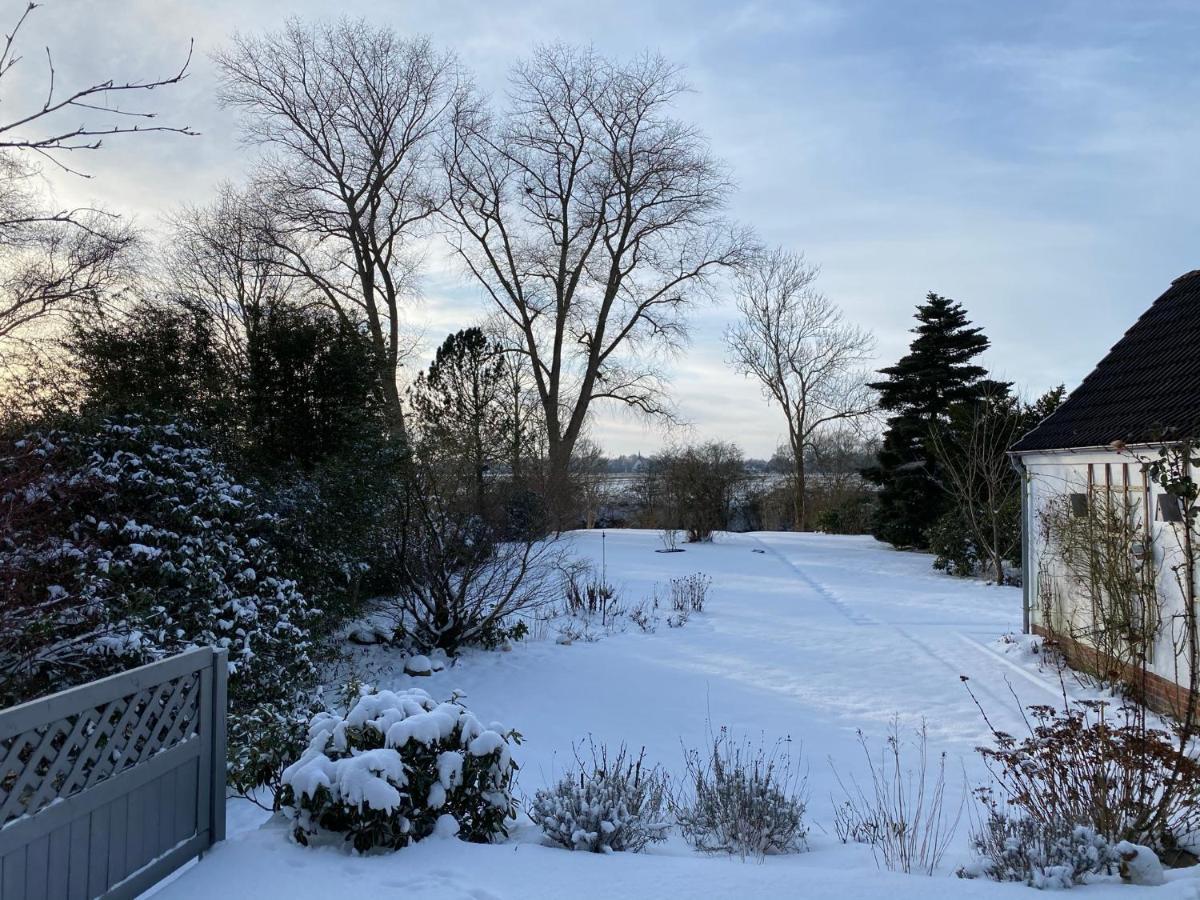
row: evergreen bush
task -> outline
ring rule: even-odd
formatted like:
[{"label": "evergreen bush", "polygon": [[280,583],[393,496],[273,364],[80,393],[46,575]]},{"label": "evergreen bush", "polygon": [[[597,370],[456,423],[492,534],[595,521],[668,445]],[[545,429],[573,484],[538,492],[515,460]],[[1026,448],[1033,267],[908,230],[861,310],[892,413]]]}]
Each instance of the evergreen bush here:
[{"label": "evergreen bush", "polygon": [[375,848],[398,849],[431,835],[445,816],[453,817],[460,839],[485,843],[507,835],[507,826],[517,811],[512,789],[517,767],[511,756],[512,745],[520,742],[520,734],[497,724],[485,728],[456,696],[440,704],[420,689],[401,691],[364,691],[344,714],[320,712],[310,720],[308,747],[282,774],[281,804],[293,824],[293,835],[301,845],[338,834],[359,853]]},{"label": "evergreen bush", "polygon": [[0,703],[13,703],[162,658],[198,645],[228,649],[231,699],[235,706],[287,695],[289,685],[310,683],[315,676],[308,630],[316,614],[293,580],[283,576],[273,544],[279,519],[265,509],[253,487],[236,481],[189,427],[129,416],[29,432],[0,451],[0,518],[9,524],[0,538]]}]

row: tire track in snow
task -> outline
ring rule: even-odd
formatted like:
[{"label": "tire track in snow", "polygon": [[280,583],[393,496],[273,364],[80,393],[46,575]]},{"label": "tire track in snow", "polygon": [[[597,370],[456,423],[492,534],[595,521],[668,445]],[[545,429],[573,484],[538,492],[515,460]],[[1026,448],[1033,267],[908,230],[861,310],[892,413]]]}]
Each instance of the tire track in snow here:
[{"label": "tire track in snow", "polygon": [[[898,625],[856,610],[823,584],[778,550],[754,535],[750,535],[757,544],[783,564],[824,600],[832,606],[848,620],[857,626],[885,626],[943,667],[960,677],[967,676],[977,693],[986,695],[1000,706],[1009,705],[1015,702],[1011,695],[1002,695],[991,688],[987,682],[968,675],[968,671],[978,668],[959,654],[952,654],[950,646],[934,647]],[[1026,681],[1060,699],[1063,691],[1048,680],[1024,668],[978,641],[961,632],[944,631],[946,638],[956,638],[974,651],[970,656],[978,663],[980,656],[992,665],[999,663],[1015,672]]]},{"label": "tire track in snow", "polygon": [[[978,672],[978,663],[981,657],[988,664],[994,664],[995,660],[981,652],[984,647],[961,633],[950,631],[945,632],[946,638],[957,638],[975,651],[967,657],[953,652],[953,640],[935,647],[898,626],[892,625],[892,629],[924,654],[961,679],[966,678],[970,689],[977,695],[987,697],[1000,708],[1013,707],[1017,702],[1012,695],[993,689],[991,680],[985,680]],[[1050,689],[1047,684],[1041,682],[1040,687]]]},{"label": "tire track in snow", "polygon": [[819,596],[853,624],[857,626],[869,626],[886,624],[873,616],[861,612],[848,605],[843,600],[776,549],[755,535],[749,535],[761,548],[790,570]]},{"label": "tire track in snow", "polygon": [[[1041,674],[1031,671],[1010,659],[1000,652],[984,643],[965,634],[959,633],[959,638],[978,651],[982,652],[1021,676],[1027,681],[1048,692],[1058,700],[1063,698],[1064,690],[1061,684],[1057,684]],[[1068,688],[1066,694],[1068,699],[1073,702],[1077,699]]]}]

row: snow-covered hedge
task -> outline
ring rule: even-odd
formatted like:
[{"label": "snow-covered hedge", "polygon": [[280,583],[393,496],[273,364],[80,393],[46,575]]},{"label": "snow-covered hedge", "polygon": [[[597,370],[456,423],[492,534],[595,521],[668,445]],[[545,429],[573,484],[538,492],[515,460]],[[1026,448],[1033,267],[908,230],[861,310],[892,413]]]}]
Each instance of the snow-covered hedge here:
[{"label": "snow-covered hedge", "polygon": [[612,757],[604,746],[592,746],[591,760],[578,759],[578,770],[565,775],[552,787],[538,791],[527,812],[551,842],[571,850],[580,849],[594,852],[641,851],[648,843],[663,841],[671,824],[666,811],[666,778],[657,768],[644,765],[644,751],[634,759],[623,744]]},{"label": "snow-covered hedge", "polygon": [[67,429],[38,431],[8,443],[0,455],[0,517],[7,525],[0,540],[0,701],[57,689],[199,645],[219,645],[228,648],[234,698],[276,695],[312,676],[307,628],[314,614],[294,582],[280,574],[271,539],[278,520],[260,507],[253,489],[237,482],[187,427],[127,417]]},{"label": "snow-covered hedge", "polygon": [[507,822],[517,814],[511,789],[517,768],[511,756],[511,745],[520,741],[520,734],[496,724],[485,728],[457,697],[439,704],[421,689],[362,693],[346,714],[318,713],[310,722],[308,749],[283,774],[282,804],[293,821],[293,835],[303,845],[322,835],[339,834],[360,853],[376,847],[398,849],[432,834],[442,818],[452,816],[461,839],[484,843],[507,834]]}]

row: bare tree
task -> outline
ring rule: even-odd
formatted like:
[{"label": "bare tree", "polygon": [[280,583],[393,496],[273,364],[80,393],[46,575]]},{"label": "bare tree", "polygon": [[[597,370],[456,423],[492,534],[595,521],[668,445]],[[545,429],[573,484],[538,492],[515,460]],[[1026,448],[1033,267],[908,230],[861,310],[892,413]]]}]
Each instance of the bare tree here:
[{"label": "bare tree", "polygon": [[683,89],[677,70],[657,56],[644,56],[626,64],[613,63],[590,51],[553,46],[541,48],[513,71],[508,106],[502,115],[491,116],[474,100],[458,107],[453,135],[444,155],[451,190],[447,213],[456,227],[455,248],[496,308],[513,326],[529,359],[546,424],[551,502],[565,494],[572,451],[595,400],[611,400],[650,416],[667,413],[660,374],[649,352],[673,349],[685,339],[688,302],[722,268],[740,264],[748,257],[750,238],[721,217],[731,185],[722,165],[712,158],[696,129],[673,118],[670,107]]},{"label": "bare tree", "polygon": [[1006,450],[1031,426],[1020,402],[1005,383],[987,381],[981,399],[952,408],[949,424],[931,427],[929,445],[937,464],[938,481],[949,494],[960,519],[980,557],[998,584],[1005,583],[1005,561],[1018,558],[1020,550],[1021,481],[1012,466]]},{"label": "bare tree", "polygon": [[0,97],[12,111],[0,124],[0,340],[14,336],[17,331],[77,301],[95,299],[122,274],[123,255],[133,242],[133,232],[114,215],[88,207],[56,208],[49,206],[41,188],[41,163],[66,173],[88,178],[71,158],[100,148],[105,137],[152,132],[194,133],[189,128],[157,124],[156,113],[123,108],[121,99],[180,82],[185,77],[191,53],[180,70],[171,76],[149,80],[120,82],[110,79],[63,90],[58,78],[51,49],[45,48],[46,86],[40,97],[24,89],[13,99],[8,96],[15,69],[23,58],[17,48],[21,30],[39,4],[28,3],[0,48]]},{"label": "bare tree", "polygon": [[223,75],[220,101],[244,113],[243,140],[264,149],[257,180],[259,190],[275,212],[272,238],[291,274],[308,280],[345,322],[365,322],[375,353],[380,394],[396,431],[404,432],[404,421],[397,375],[406,347],[401,318],[403,305],[415,292],[416,244],[426,223],[442,205],[441,181],[434,173],[434,142],[464,88],[455,58],[435,50],[426,39],[403,40],[390,29],[359,20],[309,27],[293,19],[282,30],[257,37],[236,36],[230,49],[215,56]]},{"label": "bare tree", "polygon": [[779,249],[763,254],[739,272],[737,280],[737,304],[741,318],[725,335],[736,369],[759,381],[765,396],[776,403],[785,413],[789,446],[793,457],[795,527],[802,531],[806,526],[806,486],[805,451],[813,447],[814,437],[834,423],[856,423],[874,412],[875,402],[866,374],[859,367],[875,349],[872,333],[846,322],[839,308],[812,287],[818,270],[805,262],[803,256]]}]

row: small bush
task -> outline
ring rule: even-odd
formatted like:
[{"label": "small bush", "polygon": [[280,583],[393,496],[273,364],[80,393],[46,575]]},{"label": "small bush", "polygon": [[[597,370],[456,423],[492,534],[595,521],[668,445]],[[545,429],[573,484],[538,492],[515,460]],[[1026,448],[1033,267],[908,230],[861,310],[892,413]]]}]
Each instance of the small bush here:
[{"label": "small bush", "polygon": [[712,583],[710,577],[702,573],[694,574],[671,580],[670,584],[672,611],[687,613],[692,612],[701,613],[703,609],[708,590]]},{"label": "small bush", "polygon": [[578,567],[564,574],[565,614],[576,616],[599,616],[602,622],[607,620],[619,612],[619,603],[615,588],[606,582],[598,578],[587,568]]},{"label": "small bush", "polygon": [[389,602],[390,611],[417,651],[427,653],[438,648],[449,653],[493,639],[497,629],[511,628],[514,622],[553,602],[562,555],[556,540],[529,535],[513,540],[507,524],[476,515],[457,493],[455,476],[418,454],[404,470],[403,543],[398,562],[402,581],[399,593]]},{"label": "small bush", "polygon": [[1029,736],[1020,740],[993,728],[994,747],[979,748],[1005,801],[1033,821],[1050,830],[1065,822],[1087,826],[1112,845],[1126,840],[1159,851],[1174,849],[1184,837],[1200,831],[1200,762],[1183,752],[1167,732],[1148,726],[1144,709],[1124,706],[1115,714],[1102,701],[1081,701],[1064,710],[1046,706],[1029,706]]},{"label": "small bush", "polygon": [[658,600],[654,599],[645,599],[634,605],[628,611],[629,619],[644,633],[655,633],[659,619],[658,614]]},{"label": "small bush", "polygon": [[553,843],[571,850],[587,850],[592,852],[641,851],[648,843],[664,841],[670,825],[666,816],[666,778],[658,768],[644,765],[644,748],[635,759],[622,744],[611,758],[607,747],[589,742],[591,759],[583,759],[576,753],[577,770],[565,776],[551,788],[538,791],[527,813]]},{"label": "small bush", "polygon": [[588,562],[573,560],[559,568],[562,602],[544,607],[543,623],[552,624],[558,635],[558,642],[566,644],[582,641],[592,642],[612,633],[625,631],[631,621],[644,631],[653,631],[656,621],[644,603],[636,609],[636,616],[624,606],[615,587],[600,577]]},{"label": "small bush", "polygon": [[975,866],[958,870],[959,877],[984,877],[1001,882],[1019,882],[1035,888],[1068,888],[1086,882],[1089,876],[1111,874],[1119,867],[1120,859],[1113,846],[1092,828],[1067,822],[1040,822],[1027,816],[1010,814],[999,806],[986,789],[980,794],[985,815],[971,835],[970,844],[980,858]]},{"label": "small bush", "polygon": [[484,843],[507,834],[507,822],[517,814],[511,789],[517,768],[510,754],[511,744],[519,743],[520,734],[497,725],[485,729],[457,698],[438,704],[421,689],[398,692],[384,691],[363,693],[344,716],[329,712],[318,713],[310,722],[308,747],[298,761],[284,770],[280,803],[293,821],[293,835],[303,845],[322,835],[340,834],[360,853],[377,847],[397,849],[432,834],[441,816],[453,816],[461,839]]},{"label": "small bush", "polygon": [[955,576],[968,577],[979,571],[981,563],[979,551],[971,537],[971,531],[959,510],[955,509],[940,516],[929,529],[929,536],[930,551],[935,554],[934,568]]},{"label": "small bush", "polygon": [[804,822],[806,779],[799,774],[784,741],[779,742],[771,750],[733,741],[724,728],[703,754],[698,750],[687,751],[685,757],[690,795],[675,800],[676,816],[684,837],[696,850],[757,857],[801,851],[806,848],[807,829]]},{"label": "small bush", "polygon": [[858,733],[870,774],[870,785],[865,789],[852,779],[849,787],[836,776],[847,796],[840,815],[847,835],[871,845],[877,861],[891,871],[916,872],[932,875],[954,836],[962,810],[961,804],[953,819],[945,808],[945,754],[940,755],[935,769],[929,765],[926,728],[923,722],[916,734],[914,753],[906,759],[906,744],[901,738],[898,721],[894,719],[883,749],[878,756],[873,754],[862,731]]}]

